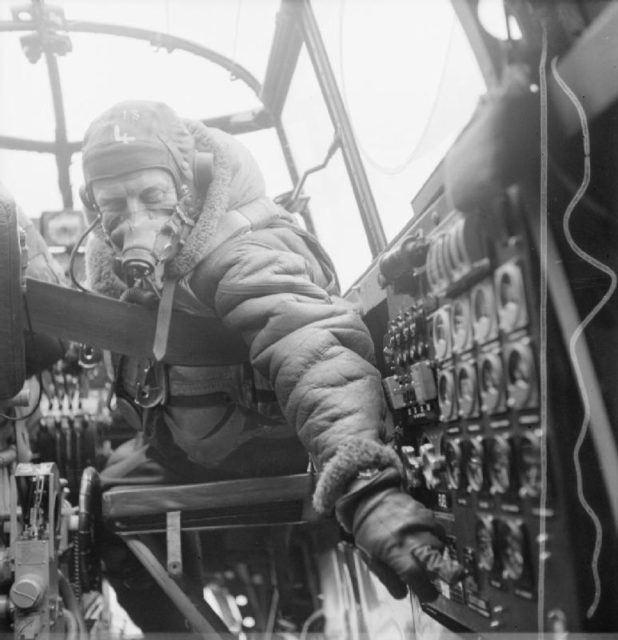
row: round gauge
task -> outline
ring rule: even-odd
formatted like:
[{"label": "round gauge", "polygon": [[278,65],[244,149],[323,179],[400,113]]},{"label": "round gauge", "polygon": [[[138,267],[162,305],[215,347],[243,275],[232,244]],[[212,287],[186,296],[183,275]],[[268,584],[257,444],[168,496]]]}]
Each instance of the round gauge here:
[{"label": "round gauge", "polygon": [[456,269],[461,271],[469,267],[469,259],[465,247],[464,238],[465,218],[461,218],[454,226],[451,231],[449,239],[449,252],[453,263]]},{"label": "round gauge", "polygon": [[510,332],[525,325],[527,317],[525,298],[521,271],[518,266],[511,264],[504,266],[496,272],[496,288],[498,300],[498,314],[500,326],[506,333]]},{"label": "round gauge", "polygon": [[430,289],[433,291],[437,290],[439,284],[438,279],[436,260],[435,256],[436,252],[436,243],[432,242],[429,247],[427,254],[426,261],[426,271],[427,279]]},{"label": "round gauge", "polygon": [[456,273],[459,270],[462,263],[463,257],[460,252],[457,240],[457,228],[461,221],[458,221],[451,229],[448,235],[448,239],[446,244],[448,249],[449,261]]},{"label": "round gauge", "polygon": [[486,444],[488,456],[488,473],[491,493],[505,493],[511,488],[511,447],[508,439],[502,436],[488,439]]},{"label": "round gauge", "polygon": [[498,354],[485,354],[479,359],[480,379],[480,393],[482,401],[482,409],[487,413],[495,413],[500,411],[503,394],[503,368],[501,359]]},{"label": "round gauge", "polygon": [[447,306],[438,310],[434,315],[432,321],[432,333],[435,357],[440,360],[448,357],[450,350],[450,340],[449,311]]},{"label": "round gauge", "polygon": [[491,518],[478,518],[476,522],[476,531],[477,561],[479,569],[490,571],[494,570],[495,560],[493,526]]},{"label": "round gauge", "polygon": [[446,421],[452,419],[455,413],[455,392],[452,372],[446,370],[439,373],[438,382],[438,390],[439,404],[441,412],[441,419]]},{"label": "round gauge", "polygon": [[448,236],[442,235],[437,239],[436,250],[436,263],[438,275],[439,285],[440,288],[444,288],[450,280],[449,266],[446,259]]},{"label": "round gauge", "polygon": [[56,212],[44,212],[41,217],[41,224],[42,234],[48,245],[53,246],[73,247],[85,229],[84,217],[80,211],[72,210],[65,210]]},{"label": "round gauge", "polygon": [[471,329],[470,305],[467,298],[460,298],[453,303],[452,312],[452,319],[451,323],[453,339],[453,348],[461,351],[466,349],[469,344],[469,338]]},{"label": "round gauge", "polygon": [[457,370],[457,392],[460,414],[466,417],[470,417],[476,413],[477,405],[477,391],[478,384],[476,370],[472,363],[464,363],[459,366]]},{"label": "round gauge", "polygon": [[542,472],[540,442],[538,436],[531,433],[522,437],[519,443],[518,452],[518,464],[520,487],[520,493],[524,496],[528,496],[535,497],[540,495],[542,484]]},{"label": "round gauge", "polygon": [[469,492],[477,492],[482,489],[484,476],[483,472],[484,454],[482,443],[479,438],[467,441],[465,452],[465,475]]},{"label": "round gauge", "polygon": [[441,252],[442,262],[446,270],[449,280],[453,281],[457,279],[458,264],[456,260],[456,256],[453,255],[451,244],[453,239],[453,227],[444,235],[441,245]]},{"label": "round gauge", "polygon": [[507,386],[509,398],[509,405],[519,409],[528,406],[533,395],[534,385],[536,384],[534,370],[534,364],[532,352],[529,345],[521,343],[517,343],[508,346],[505,350],[506,364]]},{"label": "round gauge", "polygon": [[493,287],[485,282],[476,287],[473,291],[472,296],[472,319],[474,338],[481,344],[488,341],[494,337],[494,322],[495,304],[493,291]]},{"label": "round gauge", "polygon": [[450,489],[460,489],[462,485],[462,468],[461,470],[462,456],[461,447],[458,439],[452,440],[446,441],[443,447],[443,454],[445,463],[448,485]]},{"label": "round gauge", "polygon": [[516,524],[504,521],[499,521],[497,528],[497,544],[504,578],[515,580],[519,580],[523,575],[525,568],[525,544],[524,535],[521,526]]}]

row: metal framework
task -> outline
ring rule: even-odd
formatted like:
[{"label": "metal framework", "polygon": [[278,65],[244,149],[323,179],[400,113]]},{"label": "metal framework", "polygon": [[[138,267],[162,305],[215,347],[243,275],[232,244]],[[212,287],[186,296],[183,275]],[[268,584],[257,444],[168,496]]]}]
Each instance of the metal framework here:
[{"label": "metal framework", "polygon": [[294,0],[283,0],[283,3],[297,5],[300,12],[299,16],[305,42],[323,95],[336,132],[340,140],[344,159],[368,240],[371,253],[374,258],[386,247],[387,241],[356,141],[326,50],[314,13],[309,0],[298,2]]},{"label": "metal framework", "polygon": [[[189,40],[160,32],[128,26],[82,21],[64,20],[63,15],[50,15],[42,0],[34,0],[25,12],[31,19],[22,19],[21,11],[14,11],[14,21],[0,21],[0,32],[33,32],[32,38],[37,38],[47,65],[56,122],[55,141],[51,142],[0,135],[0,148],[55,154],[59,187],[65,209],[74,207],[69,170],[72,155],[81,149],[81,141],[68,141],[61,80],[55,56],[70,52],[69,33],[91,33],[142,40],[169,52],[184,51],[205,59],[227,70],[250,89],[264,105],[261,109],[202,120],[207,126],[214,126],[236,134],[275,128],[292,183],[297,186],[300,178],[281,120],[281,115],[302,46],[306,46],[332,122],[341,144],[342,153],[373,258],[377,256],[387,243],[375,202],[341,96],[309,0],[282,0],[263,85],[244,67],[233,60],[209,48]],[[304,215],[308,230],[315,232],[310,212],[306,211]],[[68,44],[64,49],[57,47],[63,36]]]},{"label": "metal framework", "polygon": [[[57,31],[71,33],[90,33],[117,36],[146,41],[158,48],[163,48],[169,52],[176,50],[186,51],[220,66],[244,83],[260,98],[262,87],[259,81],[244,67],[233,60],[211,49],[186,39],[155,31],[118,25],[80,21],[62,21],[60,25],[51,20],[40,0],[32,3],[29,20],[20,20],[0,22],[0,32],[33,32],[38,36],[47,67],[56,122],[55,139],[53,143],[0,135],[0,146],[7,149],[51,153],[55,155],[58,172],[58,182],[64,209],[74,208],[69,172],[72,154],[81,149],[81,142],[70,142],[67,137],[66,120],[61,80],[56,57],[71,50],[57,51]],[[204,122],[225,128],[232,133],[244,133],[274,126],[269,114],[263,109],[254,112],[234,114]],[[292,158],[285,157],[288,165]]]}]

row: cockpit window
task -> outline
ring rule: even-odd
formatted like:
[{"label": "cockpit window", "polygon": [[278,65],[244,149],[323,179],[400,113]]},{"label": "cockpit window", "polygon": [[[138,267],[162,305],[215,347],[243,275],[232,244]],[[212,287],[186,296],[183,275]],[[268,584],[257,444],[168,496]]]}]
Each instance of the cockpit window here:
[{"label": "cockpit window", "polygon": [[253,109],[260,106],[260,101],[246,84],[236,81],[227,70],[185,51],[175,51],[171,54],[161,48],[155,51],[147,42],[96,34],[70,34],[75,52],[59,60],[62,76],[69,138],[80,139],[89,123],[104,109],[129,97],[167,102],[183,117],[200,119]]},{"label": "cockpit window", "polygon": [[[387,241],[393,239],[413,214],[410,203],[469,118],[486,85],[449,0],[404,2],[397,0],[312,0],[312,6],[351,123]],[[281,0],[230,1],[226,0],[148,0],[62,0],[59,4],[69,25],[70,52],[55,58],[59,71],[68,142],[74,145],[70,176],[74,204],[81,181],[77,146],[89,122],[106,107],[124,99],[152,99],[166,101],[182,116],[205,119],[241,113],[256,113],[263,107],[258,92],[264,80]],[[283,151],[295,162],[298,178],[311,171],[299,192],[309,197],[309,222],[335,261],[344,288],[353,283],[373,258],[341,147],[307,51],[304,44],[282,107],[281,129],[288,141],[284,150],[273,127],[242,134],[264,171],[269,196],[295,191]],[[8,97],[0,109],[0,137],[46,143],[52,152],[56,123],[45,60],[29,63],[19,40],[30,30],[0,33],[0,90]],[[52,155],[0,150],[0,174],[31,217],[38,217],[42,211],[59,207],[56,188],[31,189],[32,168],[36,166],[39,184],[55,185],[56,176],[43,177],[43,169],[55,173]],[[165,44],[167,35],[186,39],[227,58],[233,65],[225,67]],[[161,33],[161,37],[131,38],[129,33],[92,33],[106,24]],[[13,0],[0,0],[0,20],[12,21]],[[253,89],[234,73],[243,67],[256,81]]]},{"label": "cockpit window", "polygon": [[277,134],[274,128],[270,128],[239,135],[236,136],[249,150],[257,161],[264,178],[267,195],[273,198],[292,189],[291,179]]},{"label": "cockpit window", "polygon": [[20,37],[24,33],[2,33],[0,37],[0,88],[2,99],[0,110],[0,135],[14,136],[51,142],[54,138],[54,123],[52,97],[49,88],[48,72],[45,63],[30,64],[21,50]]},{"label": "cockpit window", "polygon": [[[201,43],[241,64],[261,81],[264,77],[271,43],[276,23],[276,15],[280,7],[280,0],[180,0],[57,0],[48,4],[62,6],[66,20],[113,24],[157,31]],[[11,7],[29,5],[28,0],[0,0],[0,20],[11,20]]]},{"label": "cockpit window", "polygon": [[313,0],[312,4],[354,132],[387,238],[392,239],[409,220],[413,212],[410,203],[468,120],[486,87],[478,64],[449,0],[406,2],[391,0],[380,2],[365,0]]},{"label": "cockpit window", "polygon": [[[333,259],[343,288],[351,284],[371,260],[371,254],[349,177],[339,149],[324,167],[308,176],[302,191],[310,197],[309,205],[316,234]],[[299,174],[324,163],[335,132],[307,52],[303,46],[282,114],[282,121]]]},{"label": "cockpit window", "polygon": [[[261,83],[264,78],[280,0],[259,0],[248,2],[211,1],[207,5],[199,0],[147,0],[62,0],[52,5],[61,7],[66,21],[78,25],[87,31],[68,31],[72,51],[55,58],[58,64],[68,141],[75,143],[80,141],[88,124],[108,106],[125,99],[155,99],[168,103],[183,117],[204,119],[253,110],[263,105],[255,93],[230,70],[187,52],[154,45],[147,40],[90,32],[88,26],[104,24],[154,31],[188,40],[210,49],[243,66]],[[0,136],[53,143],[55,138],[56,124],[47,66],[43,57],[33,64],[25,57],[20,39],[31,31],[27,27],[22,31],[0,33],[0,91],[4,97],[0,110]],[[42,211],[62,207],[57,185],[58,178],[53,155],[0,149],[0,173],[2,179],[30,217],[38,217]],[[0,0],[0,20],[13,22],[12,8],[23,5],[28,10],[28,2]],[[80,184],[79,153],[72,156],[71,172],[74,201]],[[32,189],[32,174],[35,166],[39,188]]]}]

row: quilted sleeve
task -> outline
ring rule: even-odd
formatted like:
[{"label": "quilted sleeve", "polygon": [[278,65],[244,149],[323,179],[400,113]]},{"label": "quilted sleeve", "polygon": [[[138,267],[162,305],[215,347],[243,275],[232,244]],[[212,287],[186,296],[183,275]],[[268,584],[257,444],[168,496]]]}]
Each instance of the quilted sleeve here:
[{"label": "quilted sleeve", "polygon": [[218,314],[227,326],[241,332],[250,349],[251,364],[272,384],[287,421],[293,425],[321,474],[314,502],[320,512],[330,511],[335,501],[361,468],[396,465],[396,455],[382,443],[385,408],[379,371],[371,364],[374,357],[372,340],[360,316],[352,306],[342,299],[330,296],[318,283],[320,267],[310,254],[290,250],[284,240],[265,231],[248,234],[219,248],[200,269],[210,281],[212,301]]}]

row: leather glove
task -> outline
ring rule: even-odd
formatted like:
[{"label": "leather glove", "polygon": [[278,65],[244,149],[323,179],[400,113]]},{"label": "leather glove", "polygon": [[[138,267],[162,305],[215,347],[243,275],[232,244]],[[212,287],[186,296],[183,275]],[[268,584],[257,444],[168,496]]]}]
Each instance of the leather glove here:
[{"label": "leather glove", "polygon": [[400,474],[395,468],[389,468],[378,472],[370,478],[359,478],[352,483],[347,494],[336,502],[337,517],[343,526],[354,535],[355,542],[369,567],[384,584],[394,598],[401,599],[407,595],[407,586],[423,601],[434,601],[439,593],[430,581],[437,577],[452,585],[464,577],[464,570],[458,563],[444,557],[442,553],[444,548],[442,528],[434,521],[432,512],[400,489]]},{"label": "leather glove", "polygon": [[138,304],[146,307],[149,309],[155,309],[158,305],[159,299],[153,291],[149,291],[138,287],[130,287],[123,292],[120,298],[121,301],[131,303]]},{"label": "leather glove", "polygon": [[39,373],[46,369],[50,368],[54,363],[63,358],[67,349],[67,343],[57,338],[38,333],[28,333],[25,337],[25,352],[26,378]]}]

